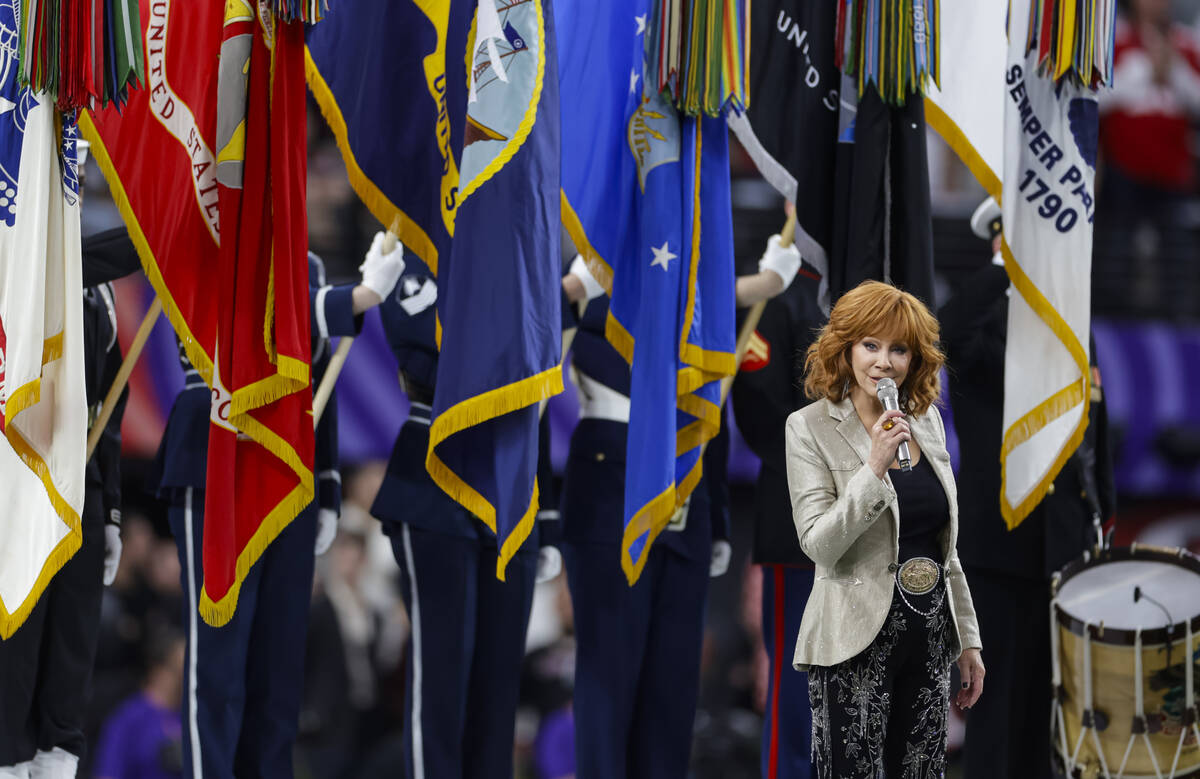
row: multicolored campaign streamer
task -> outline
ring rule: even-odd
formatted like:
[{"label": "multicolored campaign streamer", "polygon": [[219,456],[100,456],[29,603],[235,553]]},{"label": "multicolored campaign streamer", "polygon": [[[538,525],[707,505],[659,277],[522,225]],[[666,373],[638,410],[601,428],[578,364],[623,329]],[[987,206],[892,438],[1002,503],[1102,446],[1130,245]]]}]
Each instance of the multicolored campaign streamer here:
[{"label": "multicolored campaign streamer", "polygon": [[940,83],[939,33],[940,29],[940,0],[841,0],[838,11],[836,63],[845,74],[855,78],[859,97],[870,86],[874,86],[883,100],[889,104],[902,106],[911,95],[923,94],[926,82]]}]

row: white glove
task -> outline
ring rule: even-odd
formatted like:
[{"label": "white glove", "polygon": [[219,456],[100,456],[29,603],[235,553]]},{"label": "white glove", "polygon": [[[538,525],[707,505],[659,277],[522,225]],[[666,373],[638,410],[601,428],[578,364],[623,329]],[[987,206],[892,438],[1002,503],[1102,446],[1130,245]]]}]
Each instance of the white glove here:
[{"label": "white glove", "polygon": [[362,277],[362,284],[377,294],[382,299],[386,299],[391,293],[397,281],[404,272],[403,247],[398,241],[391,252],[384,254],[383,248],[385,233],[377,232],[363,262],[359,267]]},{"label": "white glove", "polygon": [[713,542],[710,564],[710,578],[720,577],[726,573],[730,564],[732,553],[731,545],[728,541],[722,540],[717,540]]},{"label": "white glove", "polygon": [[535,582],[540,584],[554,579],[561,573],[563,565],[562,555],[558,548],[551,546],[543,546],[539,548]]},{"label": "white glove", "polygon": [[605,294],[605,290],[591,273],[581,255],[577,255],[570,265],[568,273],[576,277],[582,284],[585,290],[586,296],[586,300],[590,301]]},{"label": "white glove", "polygon": [[337,533],[338,519],[338,514],[331,509],[319,507],[317,515],[317,530],[315,544],[315,555],[319,556],[324,554],[330,547]]},{"label": "white glove", "polygon": [[992,264],[1001,267],[1005,267],[1005,263],[1002,252],[998,251],[992,256]]},{"label": "white glove", "polygon": [[110,586],[115,580],[119,565],[123,547],[120,535],[120,525],[105,524],[105,550],[103,566],[103,586]]},{"label": "white glove", "polygon": [[792,282],[801,266],[801,256],[799,250],[793,245],[786,247],[781,246],[781,236],[777,234],[769,238],[766,250],[759,263],[759,271],[770,270],[780,277],[783,283],[783,288],[785,291]]}]

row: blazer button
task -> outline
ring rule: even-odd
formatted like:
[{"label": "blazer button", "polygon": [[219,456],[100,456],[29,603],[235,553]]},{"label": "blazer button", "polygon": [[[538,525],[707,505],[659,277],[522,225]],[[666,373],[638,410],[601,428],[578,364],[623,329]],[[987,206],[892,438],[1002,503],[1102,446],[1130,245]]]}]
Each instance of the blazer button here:
[{"label": "blazer button", "polygon": [[604,452],[599,452],[595,454],[595,460],[598,462],[602,462],[606,459]]},{"label": "blazer button", "polygon": [[888,565],[888,570],[890,573],[894,573],[899,570],[899,565],[894,562]]},{"label": "blazer button", "polygon": [[1048,485],[1047,494],[1051,495],[1055,495],[1055,484],[1052,482]]},{"label": "blazer button", "polygon": [[874,511],[878,512],[883,509],[884,505],[884,501],[878,501],[874,506]]}]

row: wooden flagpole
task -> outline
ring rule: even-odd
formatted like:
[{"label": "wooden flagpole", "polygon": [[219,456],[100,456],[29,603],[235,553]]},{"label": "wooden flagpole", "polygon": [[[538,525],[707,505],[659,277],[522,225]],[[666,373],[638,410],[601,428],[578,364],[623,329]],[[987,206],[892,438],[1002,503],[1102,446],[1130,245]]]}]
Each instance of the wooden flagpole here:
[{"label": "wooden flagpole", "polygon": [[162,311],[161,299],[156,295],[145,316],[114,380],[104,400],[99,414],[90,429],[87,441],[85,462],[89,461],[124,389],[138,360],[153,327]]}]

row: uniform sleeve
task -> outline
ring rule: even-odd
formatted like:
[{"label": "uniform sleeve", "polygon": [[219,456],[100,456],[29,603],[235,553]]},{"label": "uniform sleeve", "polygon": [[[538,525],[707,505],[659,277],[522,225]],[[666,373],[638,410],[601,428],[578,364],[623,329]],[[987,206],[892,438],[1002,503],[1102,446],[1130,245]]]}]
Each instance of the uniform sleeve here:
[{"label": "uniform sleeve", "polygon": [[795,351],[782,300],[774,299],[768,303],[751,342],[749,355],[734,381],[731,397],[733,410],[739,429],[748,446],[762,460],[777,461],[784,448],[784,427],[788,417],[796,407],[791,389],[793,382],[792,355]]},{"label": "uniform sleeve", "polygon": [[[1116,514],[1116,498],[1115,483],[1106,400],[1101,386],[1101,397],[1093,403],[1095,410],[1093,417],[1094,421],[1094,470],[1095,488],[1101,512],[1101,521],[1105,522]],[[1093,354],[1095,349],[1093,340]]]},{"label": "uniform sleeve", "polygon": [[339,454],[337,399],[335,390],[331,395],[315,432],[315,457],[316,499],[318,507],[331,510],[340,516],[341,496],[342,491]]},{"label": "uniform sleeve", "polygon": [[550,449],[551,435],[549,413],[542,415],[539,425],[539,443],[537,477],[539,493],[539,509],[537,513],[537,521],[539,546],[560,546],[562,537],[562,524],[559,506],[559,497],[554,478]]},{"label": "uniform sleeve", "polygon": [[311,322],[311,329],[313,338],[328,338],[332,336],[357,336],[362,329],[363,317],[354,315],[352,296],[355,285],[347,284],[338,286],[310,286]]},{"label": "uniform sleeve", "polygon": [[705,451],[703,470],[708,492],[710,504],[712,536],[714,540],[728,541],[731,535],[729,503],[728,462],[730,447],[730,437],[727,421],[723,420],[721,431],[715,438],[710,441]]},{"label": "uniform sleeve", "polygon": [[125,228],[118,227],[83,238],[81,250],[83,263],[83,288],[88,288],[121,278],[140,269],[140,261],[135,248]]},{"label": "uniform sleeve", "polygon": [[[122,506],[121,481],[121,428],[130,388],[126,384],[102,433],[93,456],[97,462],[103,487],[102,503],[106,523],[120,525]],[[104,354],[101,378],[102,395],[106,394],[115,381],[123,360],[119,343],[110,329],[111,344]]]},{"label": "uniform sleeve", "polygon": [[111,416],[101,436],[93,456],[97,458],[103,482],[103,505],[106,524],[120,525],[122,510],[121,475],[121,424],[129,392],[127,386],[122,392]]},{"label": "uniform sleeve", "polygon": [[998,336],[989,325],[994,315],[995,307],[1007,290],[1009,280],[1006,272],[1001,266],[989,265],[970,277],[949,301],[938,310],[938,317],[941,328],[941,336],[952,369],[961,370],[979,363],[1003,367],[1005,341],[1002,333]]}]

